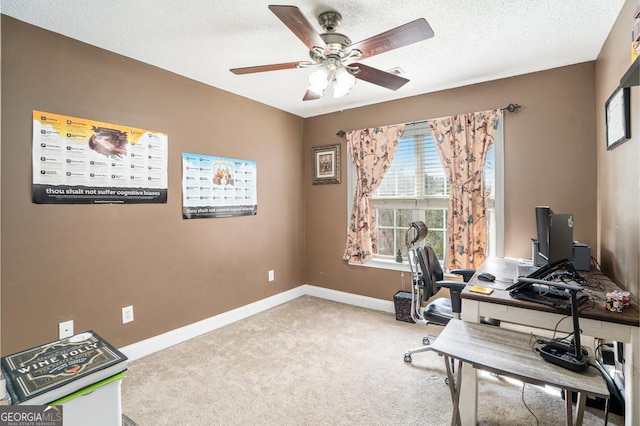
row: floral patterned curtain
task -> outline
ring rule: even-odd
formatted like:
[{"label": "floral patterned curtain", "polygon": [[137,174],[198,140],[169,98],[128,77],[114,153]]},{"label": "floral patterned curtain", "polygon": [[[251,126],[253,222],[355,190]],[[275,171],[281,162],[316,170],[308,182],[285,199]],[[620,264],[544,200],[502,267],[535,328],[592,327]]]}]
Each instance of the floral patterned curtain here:
[{"label": "floral patterned curtain", "polygon": [[500,116],[500,110],[485,111],[430,120],[428,122],[434,138],[436,147],[448,177],[451,190],[449,200],[448,229],[449,268],[478,268],[485,259],[487,251],[487,226],[486,203],[484,183],[484,170],[487,153],[493,143]]},{"label": "floral patterned curtain", "polygon": [[390,166],[396,151],[399,139],[404,130],[404,124],[356,130],[348,132],[346,137],[350,153],[355,166],[356,180],[355,196],[352,211],[349,222],[346,247],[343,258],[353,264],[362,264],[368,262],[378,250],[378,235],[374,209],[371,200],[371,196],[378,187]]}]

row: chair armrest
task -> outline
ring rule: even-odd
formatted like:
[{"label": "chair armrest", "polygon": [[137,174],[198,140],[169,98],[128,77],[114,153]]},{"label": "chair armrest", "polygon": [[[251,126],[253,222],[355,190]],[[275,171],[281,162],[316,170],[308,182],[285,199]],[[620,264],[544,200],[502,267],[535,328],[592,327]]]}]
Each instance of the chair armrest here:
[{"label": "chair armrest", "polygon": [[452,312],[455,313],[461,313],[461,294],[462,290],[466,287],[466,282],[452,281],[439,281],[436,283],[438,287],[444,287],[449,289],[451,298]]},{"label": "chair armrest", "polygon": [[460,291],[466,287],[466,283],[465,282],[455,281],[450,281],[445,280],[441,281],[437,281],[436,284],[438,288],[443,287],[447,288],[451,290],[458,290]]},{"label": "chair armrest", "polygon": [[450,271],[450,272],[457,275],[462,275],[464,282],[468,282],[475,273],[477,271],[474,269],[454,269]]}]

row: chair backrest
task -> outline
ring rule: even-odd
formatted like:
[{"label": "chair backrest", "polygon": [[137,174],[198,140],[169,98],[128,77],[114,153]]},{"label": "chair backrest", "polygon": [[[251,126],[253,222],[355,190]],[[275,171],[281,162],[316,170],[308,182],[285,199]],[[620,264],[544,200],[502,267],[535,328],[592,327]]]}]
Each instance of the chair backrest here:
[{"label": "chair backrest", "polygon": [[420,247],[417,250],[417,256],[421,271],[425,291],[423,299],[427,300],[433,296],[439,289],[437,282],[442,281],[444,276],[442,269],[436,255],[431,246],[427,245]]}]

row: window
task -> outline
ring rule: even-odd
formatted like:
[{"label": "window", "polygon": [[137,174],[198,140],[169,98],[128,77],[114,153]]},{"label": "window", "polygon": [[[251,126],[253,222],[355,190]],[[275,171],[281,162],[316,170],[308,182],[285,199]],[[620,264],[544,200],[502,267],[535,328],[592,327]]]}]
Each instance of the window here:
[{"label": "window", "polygon": [[[404,237],[410,223],[416,220],[424,221],[429,229],[426,241],[434,250],[441,262],[448,264],[446,247],[447,243],[447,217],[449,190],[447,179],[427,123],[407,125],[401,138],[390,169],[372,198],[375,209],[379,236],[378,253],[370,263],[374,266],[394,264],[398,250],[406,261],[407,253]],[[501,223],[502,189],[502,124],[500,124],[496,137],[488,155],[485,167],[485,187],[487,192],[489,256],[500,256],[502,251]],[[354,172],[352,164],[348,169],[350,187],[349,210],[353,203]]]}]

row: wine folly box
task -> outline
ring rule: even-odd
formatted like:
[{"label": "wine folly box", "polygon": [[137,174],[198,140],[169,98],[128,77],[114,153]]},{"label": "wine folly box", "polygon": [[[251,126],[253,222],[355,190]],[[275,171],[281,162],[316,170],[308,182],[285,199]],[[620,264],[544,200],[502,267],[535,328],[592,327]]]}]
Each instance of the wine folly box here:
[{"label": "wine folly box", "polygon": [[47,404],[102,381],[125,371],[127,357],[93,331],[90,330],[76,335],[3,357],[0,363],[12,405],[30,405]]}]

